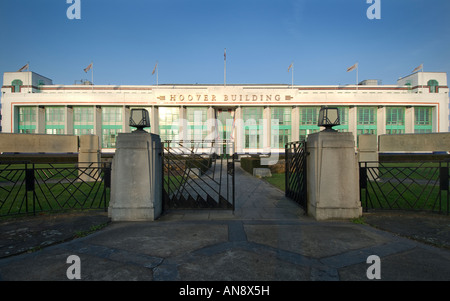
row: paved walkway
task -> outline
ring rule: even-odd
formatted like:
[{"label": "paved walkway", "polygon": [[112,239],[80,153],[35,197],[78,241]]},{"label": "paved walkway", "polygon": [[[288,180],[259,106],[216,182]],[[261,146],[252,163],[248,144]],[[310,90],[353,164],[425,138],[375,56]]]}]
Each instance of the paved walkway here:
[{"label": "paved walkway", "polygon": [[[380,270],[381,280],[450,280],[450,249],[432,246],[363,224],[345,221],[319,222],[304,215],[302,210],[295,203],[285,198],[283,192],[261,180],[248,175],[238,167],[236,171],[236,211],[180,211],[168,212],[155,222],[128,222],[112,223],[103,229],[85,237],[47,247],[35,252],[0,259],[0,280],[67,280],[66,272],[71,265],[66,262],[69,255],[78,255],[81,263],[81,280],[153,280],[170,281],[174,280],[203,281],[285,281],[312,280],[326,281],[345,280],[367,280],[367,269],[373,265],[366,262],[369,255],[377,255],[380,259]],[[448,216],[443,219],[450,226]]]}]

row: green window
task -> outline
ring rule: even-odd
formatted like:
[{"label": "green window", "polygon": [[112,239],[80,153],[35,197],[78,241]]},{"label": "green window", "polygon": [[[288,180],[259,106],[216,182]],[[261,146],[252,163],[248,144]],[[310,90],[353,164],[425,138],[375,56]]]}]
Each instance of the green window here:
[{"label": "green window", "polygon": [[74,135],[93,135],[94,133],[94,129],[92,128],[75,128],[74,126]]},{"label": "green window", "polygon": [[35,133],[36,131],[37,119],[37,108],[35,107],[19,107],[18,110],[18,114],[19,114],[18,118],[19,122],[18,123],[18,127],[19,133]]},{"label": "green window", "polygon": [[387,107],[386,110],[386,133],[389,134],[401,134],[405,132],[405,108],[403,107]]},{"label": "green window", "polygon": [[63,107],[45,107],[45,128],[46,134],[64,134],[65,130],[65,108]]},{"label": "green window", "polygon": [[103,124],[122,124],[122,107],[102,107],[102,120]]},{"label": "green window", "polygon": [[116,128],[102,128],[102,147],[105,148],[115,148],[116,146],[117,135],[122,131],[122,129]]},{"label": "green window", "polygon": [[116,148],[116,143],[117,135],[123,131],[122,125],[123,121],[122,116],[123,107],[102,107],[102,148]]},{"label": "green window", "polygon": [[234,111],[230,109],[218,109],[216,110],[217,128],[217,132],[218,138],[223,140],[228,141],[232,139],[232,134],[234,127]]},{"label": "green window", "polygon": [[320,108],[321,107],[300,107],[299,110],[299,124],[300,122],[299,131],[300,140],[306,140],[308,135],[319,131],[321,129],[318,125],[318,116]]},{"label": "green window", "polygon": [[364,134],[371,134],[376,135],[377,133],[377,107],[358,107],[357,110],[357,136]]},{"label": "green window", "polygon": [[278,148],[284,148],[286,143],[290,142],[291,138],[291,111],[292,111],[291,107],[271,107],[271,147]]},{"label": "green window", "polygon": [[94,107],[88,106],[79,106],[73,107],[74,135],[89,135],[94,134]]},{"label": "green window", "polygon": [[338,107],[340,123],[340,125],[338,126],[332,128],[341,132],[348,132],[348,126],[349,108],[347,107]]},{"label": "green window", "polygon": [[15,79],[17,80],[12,81],[11,86],[12,86],[11,88],[11,92],[13,93],[17,93],[21,92],[21,86],[23,86],[23,82],[21,80]]},{"label": "green window", "polygon": [[203,107],[189,107],[186,109],[186,113],[188,125],[188,140],[200,141],[205,140],[208,133],[207,130],[207,108]]},{"label": "green window", "polygon": [[415,107],[414,110],[414,132],[417,133],[431,133],[433,128],[431,127],[433,126],[432,113],[433,108],[431,107]]},{"label": "green window", "polygon": [[262,141],[263,134],[262,132],[263,128],[263,124],[261,123],[263,119],[263,113],[264,107],[243,107],[243,113],[244,131],[245,137],[244,148],[263,148]]},{"label": "green window", "polygon": [[429,80],[427,84],[429,87],[429,92],[432,93],[438,93],[438,89],[439,85],[438,81],[434,80]]},{"label": "green window", "polygon": [[173,140],[177,140],[179,133],[179,116],[180,109],[177,107],[159,107],[158,111],[159,119],[159,133],[162,141]]}]

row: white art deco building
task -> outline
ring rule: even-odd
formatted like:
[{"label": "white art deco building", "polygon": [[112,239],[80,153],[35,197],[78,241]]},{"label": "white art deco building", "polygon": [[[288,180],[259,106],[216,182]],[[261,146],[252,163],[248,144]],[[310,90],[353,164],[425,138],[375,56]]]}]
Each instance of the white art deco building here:
[{"label": "white art deco building", "polygon": [[337,129],[354,133],[356,146],[360,134],[390,134],[447,132],[449,128],[449,99],[446,73],[434,72],[418,72],[399,79],[396,85],[379,85],[377,81],[369,80],[363,81],[358,85],[328,86],[254,85],[189,85],[171,84],[143,86],[113,85],[93,85],[86,83],[71,85],[56,85],[48,78],[33,72],[4,72],[1,101],[2,107],[2,133],[15,133],[68,134],[73,135],[94,134],[99,135],[103,152],[114,151],[117,133],[134,131],[129,125],[130,110],[134,108],[146,108],[150,113],[151,127],[146,130],[160,135],[162,140],[193,139],[210,139],[220,138],[234,141],[235,152],[246,153],[283,152],[285,143],[304,139],[309,134],[320,130],[316,123],[320,106],[335,106],[339,108],[341,124]]}]

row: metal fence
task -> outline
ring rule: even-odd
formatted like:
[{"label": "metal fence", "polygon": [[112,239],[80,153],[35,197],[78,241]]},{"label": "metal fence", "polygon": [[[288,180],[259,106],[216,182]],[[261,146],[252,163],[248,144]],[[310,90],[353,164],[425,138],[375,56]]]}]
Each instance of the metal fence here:
[{"label": "metal fence", "polygon": [[411,162],[391,163],[369,162],[360,162],[360,197],[363,208],[367,211],[373,209],[391,209],[406,210],[429,211],[449,214],[449,161],[444,162]]},{"label": "metal fence", "polygon": [[21,162],[0,162],[0,216],[6,216],[26,214],[34,214],[47,211],[58,211],[72,209],[106,209],[109,201],[111,182],[111,163],[68,163],[48,164]]},{"label": "metal fence", "polygon": [[219,209],[234,210],[235,206],[235,162],[236,156],[232,153],[233,149],[233,143],[225,141],[221,142],[209,141],[167,141],[163,143],[164,147],[163,160],[163,201],[164,209]]},{"label": "metal fence", "polygon": [[306,212],[307,210],[307,180],[306,159],[307,155],[306,148],[306,141],[300,141],[296,142],[287,143],[285,146],[285,195],[293,200],[299,204]]}]

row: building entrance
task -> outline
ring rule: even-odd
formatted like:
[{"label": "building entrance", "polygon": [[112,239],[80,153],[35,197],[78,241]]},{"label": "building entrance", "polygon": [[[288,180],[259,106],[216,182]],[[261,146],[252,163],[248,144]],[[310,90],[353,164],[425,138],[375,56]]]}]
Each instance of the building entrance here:
[{"label": "building entrance", "polygon": [[[216,126],[217,136],[219,140],[224,141],[233,142],[234,140],[235,113],[235,109],[225,108],[216,108]],[[234,143],[223,143],[223,154],[232,154],[236,151],[233,149],[226,149],[232,146],[234,149]]]}]

